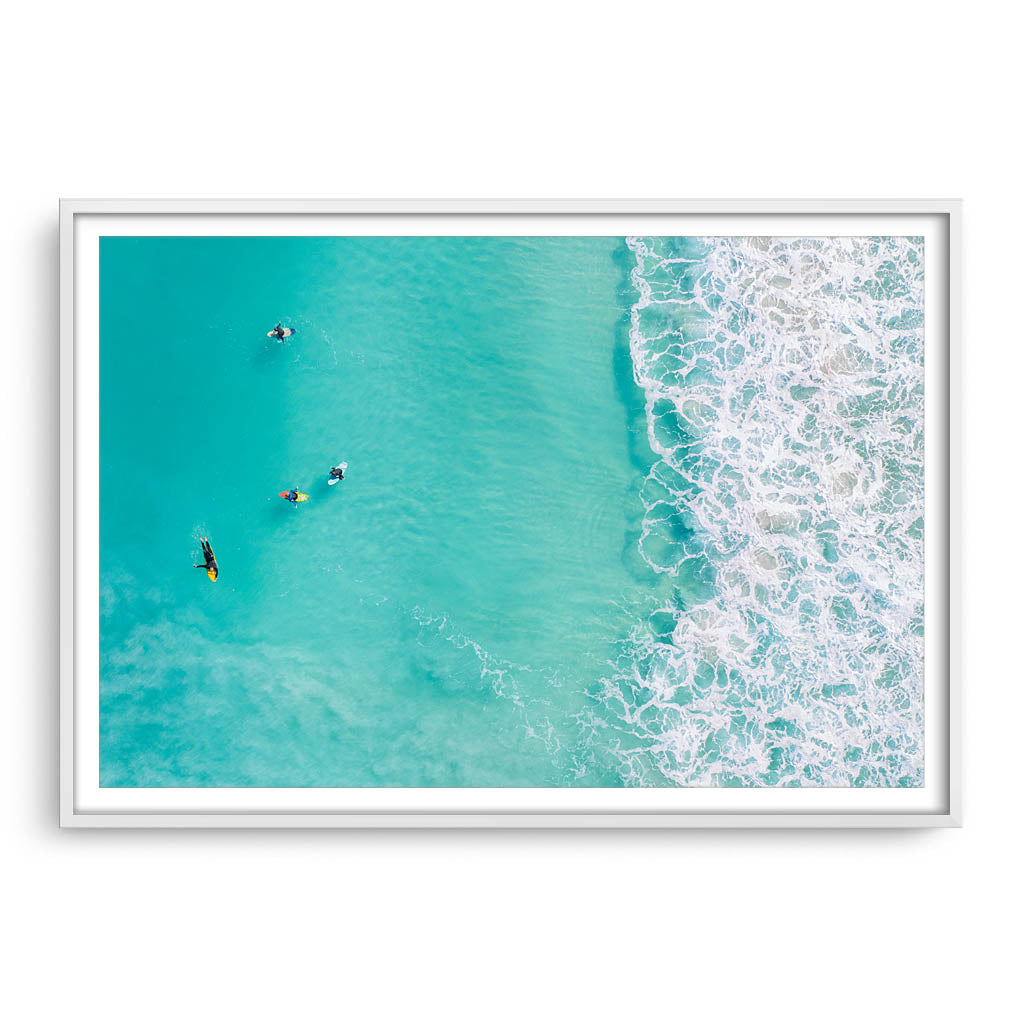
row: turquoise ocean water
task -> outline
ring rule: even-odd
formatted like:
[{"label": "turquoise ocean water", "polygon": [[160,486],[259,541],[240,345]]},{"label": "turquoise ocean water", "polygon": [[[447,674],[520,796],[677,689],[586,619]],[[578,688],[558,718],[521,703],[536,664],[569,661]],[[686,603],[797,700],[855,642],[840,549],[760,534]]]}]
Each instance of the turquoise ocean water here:
[{"label": "turquoise ocean water", "polygon": [[[109,786],[413,786],[918,785],[922,776],[922,259],[920,239],[798,240],[562,238],[106,238],[101,241],[101,784]],[[222,573],[215,584],[196,568],[202,535],[211,538]],[[344,483],[328,488],[326,472],[339,459],[350,463]],[[278,320],[298,330],[284,345],[265,336]],[[311,496],[295,509],[278,496],[291,486]]]}]

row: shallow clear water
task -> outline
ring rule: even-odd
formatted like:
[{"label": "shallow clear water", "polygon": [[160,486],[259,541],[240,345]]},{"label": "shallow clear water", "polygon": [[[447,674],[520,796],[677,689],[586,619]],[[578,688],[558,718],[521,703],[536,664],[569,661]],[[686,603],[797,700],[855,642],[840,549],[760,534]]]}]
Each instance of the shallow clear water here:
[{"label": "shallow clear water", "polygon": [[[630,421],[643,401],[629,376],[626,347],[626,246],[617,239],[107,239],[102,248],[102,378],[103,780],[106,784],[285,785],[493,785],[616,784],[618,764],[598,750],[580,760],[577,719],[630,617],[620,607],[649,573],[626,549],[643,513],[635,498],[643,475],[630,457]],[[210,536],[222,571],[215,585],[196,569],[200,535]],[[299,331],[283,346],[264,336],[279,318]],[[345,482],[328,489],[327,470],[339,458],[350,463]],[[293,485],[311,501],[294,509],[277,495]]]},{"label": "shallow clear water", "polygon": [[[819,259],[826,282],[792,266],[782,324],[750,314],[781,289],[775,264],[793,264],[793,252],[741,248],[733,240],[630,240],[607,238],[106,238],[101,243],[101,783],[114,786],[356,786],[887,785],[919,783],[921,705],[916,641],[890,641],[916,629],[921,569],[917,464],[883,471],[903,446],[914,454],[920,368],[918,258],[908,240],[895,240],[889,263],[865,250]],[[736,414],[752,402],[757,416],[815,417],[843,458],[831,460],[829,447],[735,430]],[[751,490],[757,456],[787,468],[778,500]],[[214,585],[197,569],[201,535],[211,538],[222,572]],[[801,304],[827,284],[834,291],[816,300],[837,322],[810,321]],[[828,639],[826,656],[803,651],[808,622]],[[867,505],[847,500],[845,472],[869,490]],[[284,345],[264,336],[278,319],[298,330]],[[344,483],[328,488],[327,469],[340,459],[350,463]],[[311,496],[295,509],[277,495],[292,486]],[[846,654],[866,641],[878,656],[855,664]],[[780,586],[819,603],[807,614]],[[756,400],[743,397],[745,384],[770,379]],[[902,567],[884,595],[877,576]],[[859,360],[856,374],[827,359]],[[740,631],[742,652],[721,643]],[[850,350],[827,346],[846,331]],[[805,367],[789,365],[801,344]],[[743,337],[747,361],[731,346]]]}]

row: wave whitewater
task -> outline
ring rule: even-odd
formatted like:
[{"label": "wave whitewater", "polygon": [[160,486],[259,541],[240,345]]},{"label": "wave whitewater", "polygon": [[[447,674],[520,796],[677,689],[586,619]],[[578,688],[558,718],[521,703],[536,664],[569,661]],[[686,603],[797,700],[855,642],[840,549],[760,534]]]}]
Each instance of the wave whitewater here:
[{"label": "wave whitewater", "polygon": [[672,581],[672,596],[636,628],[601,696],[619,723],[624,776],[633,785],[918,786],[923,784],[924,251],[920,238],[627,238],[634,257],[630,345],[635,380],[646,396],[647,435],[656,460],[641,489],[645,515],[639,549],[648,566]]}]

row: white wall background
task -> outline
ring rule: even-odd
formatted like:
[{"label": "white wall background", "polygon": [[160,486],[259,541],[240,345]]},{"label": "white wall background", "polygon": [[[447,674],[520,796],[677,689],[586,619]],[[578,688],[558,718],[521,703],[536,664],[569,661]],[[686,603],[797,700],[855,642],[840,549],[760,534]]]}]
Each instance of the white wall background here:
[{"label": "white wall background", "polygon": [[[692,9],[677,2],[460,4],[176,3],[15,4],[3,16],[0,115],[6,145],[0,263],[4,350],[2,403],[4,563],[0,762],[3,810],[0,1009],[9,1021],[189,1021],[596,1020],[837,1021],[1011,1017],[1019,958],[1022,676],[1014,641],[1021,634],[1019,409],[1022,378],[1020,8],[998,3],[732,3]],[[963,543],[967,798],[964,830],[915,834],[59,834],[56,824],[56,571],[57,197],[62,196],[963,197],[966,201]]]}]

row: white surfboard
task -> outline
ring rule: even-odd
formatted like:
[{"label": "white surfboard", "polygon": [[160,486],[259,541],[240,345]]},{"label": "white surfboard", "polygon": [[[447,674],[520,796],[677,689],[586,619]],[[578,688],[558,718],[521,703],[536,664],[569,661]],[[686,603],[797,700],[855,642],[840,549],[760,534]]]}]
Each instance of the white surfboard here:
[{"label": "white surfboard", "polygon": [[[339,478],[329,476],[328,481],[328,485],[332,486],[340,482]],[[341,462],[334,464],[343,471],[347,470],[348,466],[348,462]]]}]

